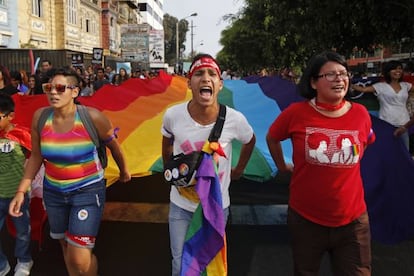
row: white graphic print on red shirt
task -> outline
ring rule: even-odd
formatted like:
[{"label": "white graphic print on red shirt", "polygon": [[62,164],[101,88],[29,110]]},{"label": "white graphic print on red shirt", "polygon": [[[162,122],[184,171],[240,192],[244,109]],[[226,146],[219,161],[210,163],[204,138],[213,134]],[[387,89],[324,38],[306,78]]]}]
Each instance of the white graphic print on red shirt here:
[{"label": "white graphic print on red shirt", "polygon": [[308,127],[306,128],[305,143],[306,161],[313,164],[325,165],[333,167],[346,167],[355,165],[359,159],[360,142],[358,138],[358,131],[346,130],[337,130],[322,128]]}]

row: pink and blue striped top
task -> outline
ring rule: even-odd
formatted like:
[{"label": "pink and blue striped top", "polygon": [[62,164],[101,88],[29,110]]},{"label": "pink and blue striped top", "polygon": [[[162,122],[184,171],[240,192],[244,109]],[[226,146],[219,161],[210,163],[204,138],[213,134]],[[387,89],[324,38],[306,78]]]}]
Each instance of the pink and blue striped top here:
[{"label": "pink and blue striped top", "polygon": [[59,133],[54,131],[52,124],[53,116],[53,111],[46,121],[41,133],[41,153],[44,159],[45,169],[45,173],[44,186],[49,189],[62,192],[70,192],[95,183],[103,179],[104,175],[104,171],[99,160],[96,147],[90,137],[80,118],[78,112],[76,112],[74,124],[73,128],[69,131],[65,133]]}]

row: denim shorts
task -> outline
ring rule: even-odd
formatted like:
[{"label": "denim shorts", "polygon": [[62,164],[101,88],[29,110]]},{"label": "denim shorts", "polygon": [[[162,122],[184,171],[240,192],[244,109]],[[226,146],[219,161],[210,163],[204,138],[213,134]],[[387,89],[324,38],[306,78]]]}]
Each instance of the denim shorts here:
[{"label": "denim shorts", "polygon": [[98,232],[103,212],[106,188],[105,179],[98,182],[71,192],[58,192],[45,188],[43,195],[50,227],[50,236],[54,239],[65,239],[67,242],[79,247],[93,248],[95,243],[95,239]]}]

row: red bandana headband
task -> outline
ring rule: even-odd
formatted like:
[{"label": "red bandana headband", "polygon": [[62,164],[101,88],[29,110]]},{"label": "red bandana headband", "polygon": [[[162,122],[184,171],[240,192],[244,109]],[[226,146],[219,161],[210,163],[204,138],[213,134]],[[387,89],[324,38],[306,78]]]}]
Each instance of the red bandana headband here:
[{"label": "red bandana headband", "polygon": [[216,70],[220,78],[221,78],[221,72],[219,67],[215,60],[211,58],[207,57],[201,57],[201,58],[195,61],[189,71],[188,78],[191,78],[194,72],[200,69],[205,68],[211,68]]}]

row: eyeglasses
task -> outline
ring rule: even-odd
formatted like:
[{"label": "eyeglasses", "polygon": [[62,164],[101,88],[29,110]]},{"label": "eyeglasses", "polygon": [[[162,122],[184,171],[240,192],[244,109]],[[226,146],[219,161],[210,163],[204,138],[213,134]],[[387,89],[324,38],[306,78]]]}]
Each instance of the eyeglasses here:
[{"label": "eyeglasses", "polygon": [[317,76],[317,78],[321,78],[323,77],[328,81],[332,82],[336,80],[337,76],[338,77],[342,80],[349,79],[350,77],[350,73],[346,71],[343,71],[338,73],[334,72],[330,72],[323,74]]},{"label": "eyeglasses", "polygon": [[52,90],[55,89],[57,93],[61,94],[65,92],[67,88],[72,89],[76,88],[78,86],[73,85],[69,85],[57,84],[53,85],[50,83],[46,83],[42,84],[43,93],[51,93]]}]

